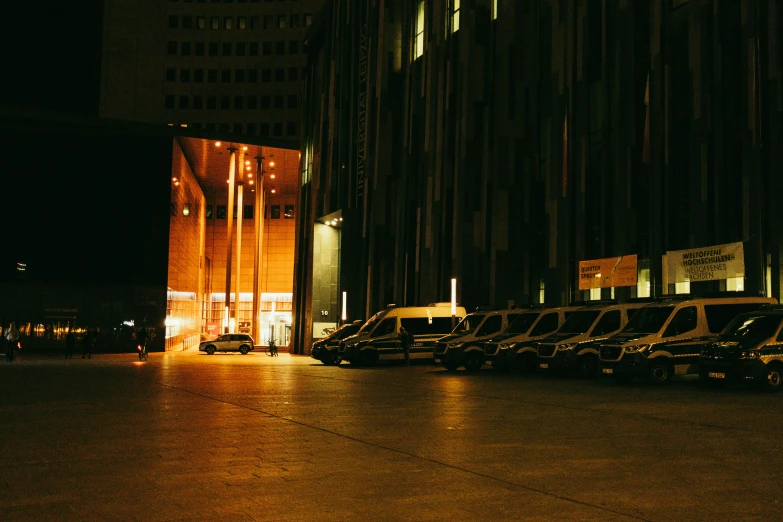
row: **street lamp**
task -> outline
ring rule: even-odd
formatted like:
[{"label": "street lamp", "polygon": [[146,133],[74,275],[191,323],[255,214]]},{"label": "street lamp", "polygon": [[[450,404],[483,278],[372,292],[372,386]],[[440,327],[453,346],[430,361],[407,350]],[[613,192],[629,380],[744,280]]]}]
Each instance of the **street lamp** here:
[{"label": "street lamp", "polygon": [[452,330],[456,325],[456,297],[457,279],[452,277],[451,282],[451,316],[452,320],[451,322]]}]

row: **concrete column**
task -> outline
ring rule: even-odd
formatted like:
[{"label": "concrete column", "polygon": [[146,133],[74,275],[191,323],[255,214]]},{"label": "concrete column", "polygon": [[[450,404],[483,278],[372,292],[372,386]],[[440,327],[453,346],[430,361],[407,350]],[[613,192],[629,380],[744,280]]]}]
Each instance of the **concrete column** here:
[{"label": "concrete column", "polygon": [[260,319],[262,295],[262,281],[261,273],[263,241],[263,228],[265,209],[263,159],[263,155],[256,157],[257,167],[257,175],[255,195],[255,238],[256,246],[254,254],[254,266],[253,270],[254,274],[253,294],[253,335],[255,342],[260,344],[261,338],[261,323]]},{"label": "concrete column", "polygon": [[233,237],[233,217],[234,195],[236,164],[237,152],[236,148],[232,147],[228,149],[230,153],[229,164],[228,198],[227,209],[227,246],[226,269],[225,298],[225,317],[226,325],[224,328],[224,333],[230,333],[230,304],[231,282],[232,249]]}]

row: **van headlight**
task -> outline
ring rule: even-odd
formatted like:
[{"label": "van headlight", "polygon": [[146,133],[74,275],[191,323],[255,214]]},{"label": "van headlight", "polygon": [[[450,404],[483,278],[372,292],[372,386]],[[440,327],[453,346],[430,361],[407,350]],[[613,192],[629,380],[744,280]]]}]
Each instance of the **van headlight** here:
[{"label": "van headlight", "polygon": [[557,345],[557,351],[566,351],[571,350],[575,348],[577,344],[575,343],[571,343],[569,344],[565,344]]},{"label": "van headlight", "polygon": [[754,360],[759,359],[760,355],[760,350],[750,350],[746,351],[743,351],[740,358],[743,359]]},{"label": "van headlight", "polygon": [[499,345],[499,349],[501,350],[505,350],[510,349],[513,345],[513,343],[500,343]]},{"label": "van headlight", "polygon": [[451,342],[447,344],[447,348],[450,349],[458,349],[464,346],[465,342]]},{"label": "van headlight", "polygon": [[639,344],[641,345],[637,345],[625,347],[625,352],[628,353],[641,353],[645,351],[649,348],[650,344]]}]

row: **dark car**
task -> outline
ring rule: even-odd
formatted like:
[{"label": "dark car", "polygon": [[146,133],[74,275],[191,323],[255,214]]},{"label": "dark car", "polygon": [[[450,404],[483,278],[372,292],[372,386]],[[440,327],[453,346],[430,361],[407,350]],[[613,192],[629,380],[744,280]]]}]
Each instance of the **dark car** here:
[{"label": "dark car", "polygon": [[699,359],[699,375],[702,380],[716,384],[729,383],[747,383],[754,384],[764,391],[777,392],[783,387],[783,332],[780,328],[783,324],[783,308],[739,314],[714,341],[707,344],[701,351]]},{"label": "dark car", "polygon": [[311,353],[311,357],[318,360],[327,365],[339,365],[341,361],[338,353],[338,349],[340,341],[352,335],[356,334],[363,324],[364,321],[358,320],[349,324],[345,324],[325,337],[318,340],[313,343]]}]

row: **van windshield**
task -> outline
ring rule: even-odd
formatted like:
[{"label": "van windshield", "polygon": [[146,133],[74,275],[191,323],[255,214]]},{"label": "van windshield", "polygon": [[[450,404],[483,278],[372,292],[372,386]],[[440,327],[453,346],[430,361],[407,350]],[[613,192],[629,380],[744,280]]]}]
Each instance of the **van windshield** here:
[{"label": "van windshield", "polygon": [[469,334],[476,330],[476,329],[483,320],[487,314],[468,314],[459,322],[452,332],[456,334]]},{"label": "van windshield", "polygon": [[558,333],[581,334],[588,331],[600,314],[600,310],[583,310],[574,312],[563,324],[560,329],[557,330]]},{"label": "van windshield", "polygon": [[674,306],[654,306],[656,307],[641,308],[631,319],[623,330],[623,332],[636,333],[651,334],[659,332],[663,327],[667,320],[674,310]]},{"label": "van windshield", "polygon": [[539,311],[534,313],[524,313],[517,316],[507,328],[506,333],[521,334],[527,333],[535,321],[541,314]]},{"label": "van windshield", "polygon": [[367,321],[360,329],[357,333],[358,334],[364,333],[368,333],[378,324],[381,319],[384,312],[378,312]]},{"label": "van windshield", "polygon": [[731,322],[722,335],[762,339],[766,339],[774,336],[777,331],[783,317],[779,315],[765,315],[761,316],[740,317]]}]

